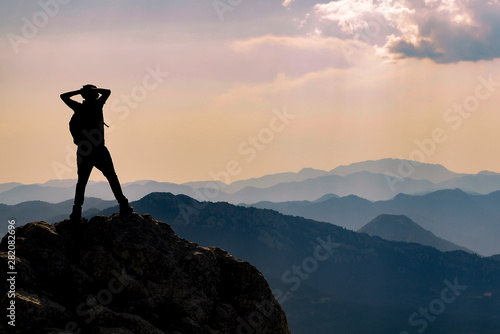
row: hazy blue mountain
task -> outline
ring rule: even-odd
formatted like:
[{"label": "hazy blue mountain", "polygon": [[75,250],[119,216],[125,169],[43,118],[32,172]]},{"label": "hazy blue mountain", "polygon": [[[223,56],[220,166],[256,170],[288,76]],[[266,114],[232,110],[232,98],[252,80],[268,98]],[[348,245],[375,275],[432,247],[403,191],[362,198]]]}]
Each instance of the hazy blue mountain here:
[{"label": "hazy blue mountain", "polygon": [[208,188],[223,189],[227,187],[228,185],[223,182],[219,181],[195,181],[191,182],[187,182],[182,184],[191,188]]},{"label": "hazy blue mountain", "polygon": [[356,231],[368,222],[381,214],[405,215],[422,227],[432,232],[437,236],[483,255],[499,254],[500,250],[498,239],[500,232],[500,192],[495,192],[488,195],[470,195],[458,189],[453,190],[441,190],[424,195],[408,195],[400,194],[390,200],[373,202],[354,196],[329,199],[320,203],[306,202],[301,203],[287,202],[280,203],[260,202],[251,205],[260,208],[273,209],[285,214],[289,214],[332,223]]},{"label": "hazy blue mountain", "polygon": [[496,254],[498,255],[494,255],[489,258],[493,259],[497,261],[500,261],[500,254]]},{"label": "hazy blue mountain", "polygon": [[498,173],[486,170],[482,170],[484,171],[480,171],[480,172],[476,174],[483,175],[500,175],[500,173]]},{"label": "hazy blue mountain", "polygon": [[[488,194],[492,191],[500,190],[500,174],[484,171],[476,175],[465,175],[452,172],[440,165],[426,164],[416,165],[413,161],[392,159],[360,162],[346,166],[340,166],[328,172],[306,167],[297,173],[289,172],[270,175],[234,182],[228,185],[218,180],[191,182],[180,184],[147,180],[125,183],[123,187],[126,194],[133,201],[153,192],[171,192],[177,194],[183,194],[203,200],[218,201],[227,201],[231,203],[251,203],[264,200],[276,202],[302,200],[315,200],[327,194],[335,194],[340,196],[355,195],[374,201],[391,199],[399,193],[414,194],[424,194],[441,189],[458,188],[470,193]],[[76,180],[52,180],[42,184],[23,185],[19,184],[0,184],[0,203],[15,204],[27,201],[39,200],[54,203],[73,198]],[[113,196],[107,182],[91,182],[87,189],[87,196],[111,200]]]},{"label": "hazy blue mountain", "polygon": [[266,175],[261,177],[244,180],[236,181],[230,184],[224,191],[232,194],[243,189],[247,187],[258,188],[268,188],[276,185],[281,183],[298,182],[317,177],[323,176],[328,174],[328,172],[311,168],[305,168],[296,173],[292,172],[279,173],[270,175]]},{"label": "hazy blue mountain", "polygon": [[500,191],[496,191],[486,195],[476,195],[472,196],[476,201],[485,207],[493,213],[497,215],[500,215]]},{"label": "hazy blue mountain", "polygon": [[500,216],[483,205],[477,200],[475,195],[470,195],[459,189],[453,190],[442,190],[422,196],[410,196],[401,194],[395,197],[393,201],[388,201],[381,205],[385,213],[404,214],[424,228],[429,230],[438,236],[484,255],[492,255],[500,252],[500,244],[495,240],[500,234]]},{"label": "hazy blue mountain", "polygon": [[463,247],[457,245],[441,238],[437,237],[431,232],[423,228],[404,215],[395,215],[381,214],[357,231],[358,232],[380,237],[386,240],[395,241],[420,243],[419,244],[433,247],[443,252],[459,250],[470,252],[470,251]]},{"label": "hazy blue mountain", "polygon": [[[326,171],[310,168],[305,168],[296,173],[292,172],[288,172],[280,173],[244,180],[234,182],[229,185],[224,184],[220,189],[232,194],[247,187],[258,188],[268,188],[276,185],[282,183],[298,182],[327,175],[337,175],[344,176],[355,173],[364,172],[369,172],[375,174],[382,174],[389,173],[398,177],[422,180],[427,180],[436,183],[448,180],[463,175],[450,171],[441,165],[424,163],[417,164],[416,162],[402,159],[380,159],[382,160],[360,162],[337,167],[330,171]],[[184,185],[198,187],[204,187],[215,181],[204,181],[202,182],[189,182]],[[225,181],[219,180],[215,182]]]},{"label": "hazy blue mountain", "polygon": [[392,159],[388,158],[379,160],[359,162],[344,166],[344,165],[338,167],[330,171],[329,174],[339,175],[343,176],[364,171],[376,174],[384,174],[388,173],[403,178],[410,178],[420,180],[427,180],[436,183],[442,182],[459,176],[463,174],[454,173],[443,166],[438,164],[420,163],[413,161],[401,159]]},{"label": "hazy blue mountain", "polygon": [[[20,226],[29,222],[40,221],[45,221],[51,223],[57,222],[62,220],[68,218],[72,210],[73,200],[68,200],[56,204],[39,201],[30,201],[12,205],[0,204],[0,217],[5,220],[0,226],[0,235],[3,236],[7,231],[7,220],[13,219],[16,220],[16,226]],[[83,208],[83,217],[89,217],[104,209],[115,205],[117,201],[107,201],[97,198],[85,198],[85,202]]]},{"label": "hazy blue mountain", "polygon": [[[52,203],[57,203],[73,198],[76,184],[76,179],[56,179],[54,180],[50,180],[42,184],[26,184],[14,183],[0,184],[0,203],[13,205],[29,201],[42,201]],[[89,180],[88,187],[91,188],[100,182]],[[103,196],[107,196],[106,191]],[[109,192],[112,196],[110,189]]]},{"label": "hazy blue mountain", "polygon": [[[343,334],[415,332],[427,324],[426,333],[439,334],[473,333],[491,334],[497,333],[500,326],[498,311],[500,307],[500,262],[461,251],[443,253],[433,248],[411,243],[392,242],[347,230],[332,224],[317,222],[299,217],[285,216],[275,211],[241,207],[222,202],[216,203],[201,203],[186,196],[161,193],[153,193],[132,204],[138,213],[151,215],[170,224],[177,234],[201,245],[222,247],[238,258],[251,262],[262,272],[272,287],[287,315],[293,334]],[[441,298],[453,296],[448,286],[454,286],[457,294],[453,301],[442,305],[446,308],[430,323],[418,313],[419,308],[429,308],[430,303]],[[111,208],[102,212],[107,216],[118,208]],[[417,311],[413,324],[407,320]]]},{"label": "hazy blue mountain", "polygon": [[339,198],[339,196],[335,194],[327,194],[323,196],[313,201],[313,202],[317,203],[325,201],[331,198]]},{"label": "hazy blue mountain", "polygon": [[[500,247],[494,236],[500,235],[500,191],[485,195],[471,195],[459,190],[442,190],[418,196],[400,194],[389,200],[372,202],[353,195],[339,198],[331,194],[332,189],[336,189],[340,196],[352,189],[367,197],[378,196],[385,192],[385,197],[389,197],[390,191],[383,175],[363,172],[345,176],[331,175],[310,179],[300,182],[286,183],[263,189],[248,187],[232,195],[213,189],[196,189],[183,185],[150,181],[142,181],[124,184],[124,191],[131,201],[147,195],[146,191],[161,191],[168,190],[176,194],[183,194],[200,199],[214,201],[225,201],[233,203],[248,203],[264,201],[253,206],[277,210],[281,212],[336,224],[356,231],[368,222],[381,214],[389,214],[406,215],[415,222],[437,236],[483,255],[500,253]],[[58,187],[38,185],[23,185],[0,194],[0,198],[6,196],[15,203],[19,198],[15,197],[16,192],[25,194],[26,187],[32,190],[29,194],[44,197],[54,197],[62,201],[72,199],[74,195],[73,187]],[[114,201],[107,182],[95,182],[89,185],[86,195]],[[428,181],[407,179],[404,183],[400,183],[401,187],[405,186],[421,190],[429,185]],[[24,217],[29,221],[41,219],[50,220],[49,216],[28,217],[28,212],[38,213],[34,211],[27,211]],[[70,210],[66,208],[58,213],[57,219],[63,219]],[[284,203],[271,203],[278,202],[285,197]],[[216,196],[205,196],[204,194],[215,194]]]},{"label": "hazy blue mountain", "polygon": [[7,191],[12,189],[23,185],[23,184],[16,182],[12,182],[10,183],[6,183],[0,184],[0,193]]},{"label": "hazy blue mountain", "polygon": [[[152,192],[170,192],[176,194],[185,194],[191,196],[195,195],[193,188],[183,185],[165,182],[149,181],[143,184],[130,183],[123,186],[124,192],[129,199],[132,200],[140,199],[141,198]],[[91,196],[92,192],[88,194]]]},{"label": "hazy blue mountain", "polygon": [[[76,184],[76,180],[62,180],[62,183],[57,180],[52,180],[42,184],[21,185],[0,193],[0,203],[12,205],[28,201],[42,201],[52,203],[57,203],[74,198]],[[141,181],[125,183],[122,187],[125,194],[131,200],[137,200],[152,192],[162,191],[171,192],[177,194],[184,194],[195,197],[196,193],[191,187],[165,182],[148,181]],[[114,198],[108,182],[104,181],[95,182],[91,181],[87,186],[85,195],[89,197],[96,197],[105,200],[113,200]]]},{"label": "hazy blue mountain", "polygon": [[253,204],[251,206],[258,208],[275,210],[284,214],[303,217],[317,221],[328,222],[350,229],[354,231],[359,229],[368,221],[381,214],[376,205],[372,202],[354,195],[340,197],[333,197],[327,200],[318,202],[304,201],[297,201],[277,202],[264,201]]},{"label": "hazy blue mountain", "polygon": [[444,182],[439,183],[438,186],[443,189],[450,189],[459,188],[467,192],[473,192],[481,194],[487,194],[495,191],[500,190],[500,174],[492,173],[490,172],[488,173],[483,172],[478,174],[472,175],[466,175],[454,178]]},{"label": "hazy blue mountain", "polygon": [[[170,192],[176,194],[180,194],[195,195],[192,188],[187,186],[166,182],[147,181],[143,180],[138,182],[131,182],[127,183],[122,186],[124,192],[129,199],[130,200],[137,200],[152,192]],[[108,182],[103,181],[101,182],[97,182],[87,187],[85,195],[91,197],[97,197],[108,200],[114,199],[114,197],[109,186]]]},{"label": "hazy blue mountain", "polygon": [[[76,179],[53,179],[55,180],[50,180],[40,185],[43,185],[41,186],[52,187],[67,188],[74,187],[77,181]],[[88,185],[92,185],[93,184],[97,182],[95,181],[89,180]]]},{"label": "hazy blue mountain", "polygon": [[399,193],[410,193],[412,194],[432,191],[437,189],[436,185],[430,181],[422,180],[405,179],[404,182],[399,182],[395,184],[393,190],[389,185],[385,175],[366,172],[358,172],[346,176],[332,175],[328,175],[305,180],[298,182],[282,183],[268,188],[261,188],[247,187],[231,195],[220,196],[216,199],[236,203],[254,203],[260,201],[270,201],[275,202],[305,200],[315,200],[325,195],[333,193],[339,196],[346,196],[352,194],[371,200],[389,199],[395,196]]},{"label": "hazy blue mountain", "polygon": [[[213,188],[215,187],[222,190],[226,193],[232,194],[241,190],[247,187],[256,188],[266,188],[274,186],[281,183],[285,183],[302,181],[308,179],[326,175],[328,174],[328,172],[311,168],[305,168],[297,172],[286,172],[267,175],[260,177],[252,178],[245,180],[239,180],[229,184],[222,182],[222,180],[202,181],[183,183],[185,185],[196,188]],[[223,177],[215,175],[218,179]]]},{"label": "hazy blue mountain", "polygon": [[0,193],[0,203],[8,204],[12,205],[28,201],[36,201],[38,200],[53,203],[58,203],[74,197],[74,188],[70,188],[47,186],[36,184],[29,185],[22,185]]}]

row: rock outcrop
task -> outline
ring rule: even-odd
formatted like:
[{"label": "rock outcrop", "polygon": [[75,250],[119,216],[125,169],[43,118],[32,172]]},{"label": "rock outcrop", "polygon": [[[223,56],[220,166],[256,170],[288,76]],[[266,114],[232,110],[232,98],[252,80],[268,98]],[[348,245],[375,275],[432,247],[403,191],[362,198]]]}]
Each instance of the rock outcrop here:
[{"label": "rock outcrop", "polygon": [[[44,222],[29,223],[16,229],[16,330],[22,333],[152,334],[157,333],[230,334],[239,333],[280,334],[290,333],[285,315],[274,297],[268,284],[260,272],[249,263],[237,259],[222,249],[211,247],[205,248],[177,236],[168,224],[160,222],[148,215],[133,214],[124,216],[116,214],[110,217],[98,216],[78,224],[67,220],[52,225]],[[7,296],[8,284],[6,271],[2,270],[2,306],[3,310],[11,300]],[[0,246],[3,269],[7,267],[7,240],[5,236]]]}]

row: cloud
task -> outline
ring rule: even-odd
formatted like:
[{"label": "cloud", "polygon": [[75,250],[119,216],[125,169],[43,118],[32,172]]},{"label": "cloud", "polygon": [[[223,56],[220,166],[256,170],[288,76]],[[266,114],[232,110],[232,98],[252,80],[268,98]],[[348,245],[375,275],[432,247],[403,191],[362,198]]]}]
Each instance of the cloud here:
[{"label": "cloud", "polygon": [[284,73],[289,76],[296,77],[312,72],[316,72],[331,68],[346,68],[351,67],[370,57],[373,57],[373,52],[364,48],[362,43],[350,40],[344,40],[334,37],[316,37],[312,36],[304,37],[266,35],[263,36],[235,41],[231,44],[232,50],[236,52],[236,56],[240,61],[248,64],[252,64],[252,72],[272,73],[273,77],[279,73]]},{"label": "cloud", "polygon": [[438,63],[451,63],[461,61],[469,61],[488,60],[500,57],[500,0],[422,0],[415,1],[403,0],[339,0],[326,3],[319,3],[314,6],[315,29],[319,29],[323,35],[336,36],[345,39],[355,39],[372,46],[381,54],[391,59],[406,58],[428,58]]}]

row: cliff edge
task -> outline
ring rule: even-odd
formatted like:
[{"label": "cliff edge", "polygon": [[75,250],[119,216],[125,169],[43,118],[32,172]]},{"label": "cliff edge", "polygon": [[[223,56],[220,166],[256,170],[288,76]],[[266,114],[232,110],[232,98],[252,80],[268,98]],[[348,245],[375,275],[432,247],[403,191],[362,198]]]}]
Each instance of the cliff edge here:
[{"label": "cliff edge", "polygon": [[[53,225],[45,222],[35,222],[16,228],[16,254],[15,298],[8,298],[10,288],[7,271],[1,270],[2,308],[6,310],[11,300],[15,300],[15,330],[24,333],[152,334],[156,333],[231,334],[235,333],[290,334],[285,314],[274,297],[268,284],[261,273],[249,263],[237,259],[222,249],[213,247],[205,248],[177,236],[168,224],[156,220],[150,215],[134,214],[127,215],[97,216],[88,221],[77,223],[66,220]],[[0,244],[2,267],[7,269],[7,235]]]}]

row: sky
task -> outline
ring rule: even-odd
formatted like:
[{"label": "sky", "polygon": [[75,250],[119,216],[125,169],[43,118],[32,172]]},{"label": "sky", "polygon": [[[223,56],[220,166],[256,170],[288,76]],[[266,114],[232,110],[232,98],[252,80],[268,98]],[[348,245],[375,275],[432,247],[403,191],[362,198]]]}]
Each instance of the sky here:
[{"label": "sky", "polygon": [[[141,2],[129,0],[42,0],[38,1],[3,1],[0,5],[0,157],[0,182],[42,183],[50,179],[76,179],[75,150],[68,127],[72,111],[58,98],[61,93],[78,89],[89,83],[113,91],[103,110],[108,126],[105,139],[121,181],[152,180],[177,183],[218,179],[228,182],[280,172],[295,171],[307,167],[325,170],[360,161],[387,158],[406,159],[441,164],[456,172],[475,173],[484,170],[500,172],[500,65],[500,0],[474,0],[345,0],[331,1],[289,0],[150,0]],[[91,180],[104,180],[100,171],[94,171]]]}]

